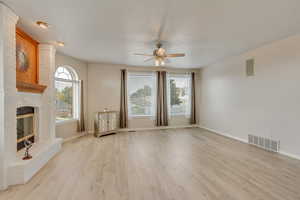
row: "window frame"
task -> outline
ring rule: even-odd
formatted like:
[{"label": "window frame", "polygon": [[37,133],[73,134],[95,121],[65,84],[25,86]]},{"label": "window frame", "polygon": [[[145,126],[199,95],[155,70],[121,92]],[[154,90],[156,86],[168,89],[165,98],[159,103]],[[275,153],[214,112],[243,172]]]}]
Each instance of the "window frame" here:
[{"label": "window frame", "polygon": [[[64,66],[58,66],[55,71],[54,76],[54,85],[56,90],[56,82],[59,82],[72,83],[72,118],[63,119],[59,120],[56,117],[56,123],[59,124],[63,124],[69,122],[77,121],[79,118],[79,99],[80,101],[79,85],[80,81],[78,80],[78,76],[76,72],[73,67],[62,65]],[[63,68],[69,72],[72,79],[65,79],[56,77],[57,70],[60,68]],[[55,97],[55,101],[57,101],[57,100]]]},{"label": "window frame", "polygon": [[[167,73],[167,98],[168,114],[169,118],[174,117],[185,116],[186,118],[190,118],[191,114],[191,102],[192,86],[191,88],[192,80],[192,74],[188,72],[189,73],[177,73],[173,72],[171,73]],[[189,104],[187,106],[186,104],[187,110],[184,112],[176,113],[172,113],[171,99],[170,82],[170,80],[173,78],[185,78],[189,80],[187,80],[188,86],[188,100]]]},{"label": "window frame", "polygon": [[[155,72],[149,71],[128,71],[127,76],[127,99],[128,117],[131,118],[155,118],[156,116],[157,90],[157,76]],[[153,82],[152,85],[151,89],[153,92],[152,97],[151,114],[133,114],[131,113],[129,89],[129,78],[131,77],[151,77]]]}]

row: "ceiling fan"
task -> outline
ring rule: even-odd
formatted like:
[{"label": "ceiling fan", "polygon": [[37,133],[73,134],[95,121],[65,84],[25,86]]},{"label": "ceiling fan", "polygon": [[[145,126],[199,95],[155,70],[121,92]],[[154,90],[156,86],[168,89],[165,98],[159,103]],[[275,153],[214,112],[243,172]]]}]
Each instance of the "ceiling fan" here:
[{"label": "ceiling fan", "polygon": [[153,51],[153,54],[145,54],[137,53],[134,55],[146,56],[151,57],[147,59],[143,62],[149,62],[147,61],[153,60],[155,61],[155,65],[158,66],[163,66],[166,64],[164,63],[170,62],[169,59],[169,58],[180,57],[184,57],[185,55],[184,53],[168,54],[167,54],[165,49],[161,47],[163,46],[162,45],[159,41],[156,45],[157,48]]}]

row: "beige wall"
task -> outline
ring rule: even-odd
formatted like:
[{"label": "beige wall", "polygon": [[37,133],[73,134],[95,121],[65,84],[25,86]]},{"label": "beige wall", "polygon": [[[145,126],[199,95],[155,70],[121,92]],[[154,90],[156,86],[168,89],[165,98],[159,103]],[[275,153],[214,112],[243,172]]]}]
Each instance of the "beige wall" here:
[{"label": "beige wall", "polygon": [[[60,53],[56,53],[56,68],[60,66],[69,66],[73,68],[77,73],[79,77],[80,80],[83,80],[84,88],[84,101],[85,119],[87,125],[87,111],[88,107],[87,106],[88,98],[87,91],[88,87],[87,74],[88,70],[87,67],[87,63],[71,57],[69,56],[64,55]],[[79,134],[77,131],[77,121],[72,120],[74,121],[70,121],[56,124],[56,133],[57,137],[66,138],[74,137],[75,136]]]},{"label": "beige wall", "polygon": [[[157,70],[160,68],[142,67],[128,67],[124,65],[102,64],[89,64],[88,67],[88,113],[89,127],[89,131],[93,132],[93,123],[94,113],[97,111],[101,111],[107,108],[111,110],[115,110],[119,111],[120,107],[120,77],[121,75],[120,70],[126,68],[130,70]],[[142,117],[143,118],[133,118],[129,120],[129,128],[150,128],[155,127],[154,123],[154,119]],[[171,121],[170,125],[175,126],[187,125],[189,124],[188,120],[183,117],[179,117]],[[191,71],[193,70],[172,69],[172,71]],[[195,70],[199,75],[199,70]],[[199,81],[198,75],[196,80]]]},{"label": "beige wall", "polygon": [[[65,65],[73,67],[78,74],[79,78],[84,81],[85,91],[84,99],[85,101],[85,115],[87,130],[93,133],[93,121],[95,112],[104,110],[106,108],[119,111],[120,107],[120,70],[123,69],[147,71],[149,70],[154,71],[163,68],[147,67],[129,67],[124,65],[104,64],[87,64],[77,59],[58,53],[56,54],[56,67]],[[78,134],[76,130],[77,126],[76,121],[67,122],[56,124],[56,133],[57,137],[68,138],[75,136]],[[129,120],[129,128],[155,128],[154,119],[143,117],[139,118],[133,118]],[[170,121],[170,126],[180,126],[189,125],[189,120],[184,117],[173,117]],[[181,72],[196,71],[196,85],[199,85],[199,69],[192,70],[190,69],[166,69],[169,71]],[[198,87],[197,89],[196,98],[198,99],[200,93]],[[199,106],[197,106],[197,110],[199,110]]]},{"label": "beige wall", "polygon": [[[295,36],[265,46],[231,58],[206,67],[201,70],[201,81],[200,122],[202,126],[206,127],[231,136],[247,141],[247,135],[250,134],[267,137],[281,141],[281,152],[300,157],[300,136],[299,132],[300,116],[300,36]],[[255,77],[246,77],[245,72],[245,60],[251,58],[255,58]]]}]

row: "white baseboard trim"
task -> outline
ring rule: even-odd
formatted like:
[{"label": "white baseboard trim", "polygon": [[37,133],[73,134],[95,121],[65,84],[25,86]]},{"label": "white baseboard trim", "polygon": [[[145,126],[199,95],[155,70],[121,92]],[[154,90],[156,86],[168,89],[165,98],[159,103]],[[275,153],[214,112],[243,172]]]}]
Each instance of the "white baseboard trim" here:
[{"label": "white baseboard trim", "polygon": [[213,129],[208,128],[201,125],[199,125],[199,128],[201,128],[217,134],[220,135],[236,140],[241,142],[249,144],[248,143],[248,141],[244,139],[239,138],[223,132]]},{"label": "white baseboard trim", "polygon": [[282,151],[279,152],[279,153],[285,156],[295,159],[300,160],[300,156],[293,154]]},{"label": "white baseboard trim", "polygon": [[[198,127],[209,131],[217,134],[220,135],[236,140],[244,143],[249,144],[247,140],[236,137],[226,133],[205,127],[206,126],[199,125]],[[300,160],[300,156],[293,154],[282,151],[279,151],[278,153],[285,156],[295,159]]]},{"label": "white baseboard trim", "polygon": [[[174,129],[191,128],[197,128],[200,126],[196,124],[195,125],[191,125],[175,126],[166,126],[158,127],[142,128],[133,128],[121,129],[117,131],[119,132],[123,132],[138,131],[142,131],[159,130]],[[94,134],[94,131],[90,131],[92,130],[88,131],[88,134]]]},{"label": "white baseboard trim", "polygon": [[83,132],[74,136],[63,139],[63,143],[65,143],[71,141],[80,137],[82,137],[88,134],[85,132]]}]

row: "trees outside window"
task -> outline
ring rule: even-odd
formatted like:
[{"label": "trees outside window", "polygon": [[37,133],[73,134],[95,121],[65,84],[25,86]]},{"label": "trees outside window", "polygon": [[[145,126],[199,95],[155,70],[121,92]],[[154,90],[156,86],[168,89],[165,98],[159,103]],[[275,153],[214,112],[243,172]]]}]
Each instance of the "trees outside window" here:
[{"label": "trees outside window", "polygon": [[178,115],[186,115],[186,116],[190,115],[191,107],[191,75],[187,74],[169,74],[168,77],[168,107],[169,113],[171,116]]},{"label": "trees outside window", "polygon": [[71,68],[69,67],[58,67],[55,74],[55,78],[56,98],[56,121],[61,121],[71,119],[76,119],[78,116],[78,93],[79,95],[78,88],[79,90],[78,84],[79,84],[76,72]]},{"label": "trees outside window", "polygon": [[180,96],[184,96],[184,90],[181,89],[183,88],[180,88],[176,87],[176,83],[175,80],[171,79],[170,80],[170,100],[171,106],[179,105],[184,102],[180,99]]},{"label": "trees outside window", "polygon": [[153,73],[143,73],[133,72],[128,74],[128,110],[129,116],[133,117],[140,116],[154,116],[155,114],[156,91],[155,84],[156,86],[156,81],[155,74]]},{"label": "trees outside window", "polygon": [[132,113],[134,113],[137,115],[145,115],[151,113],[151,109],[152,101],[151,103],[152,98],[152,94],[151,87],[147,86],[149,85],[144,85],[144,87],[140,89],[130,95],[130,101],[132,105],[131,109]]},{"label": "trees outside window", "polygon": [[[128,113],[129,117],[138,117],[149,116],[154,117],[156,114],[156,100],[157,96],[156,79],[156,72],[128,72],[127,83]],[[184,74],[172,73],[168,73],[167,78],[167,89],[168,113],[170,117],[179,115],[183,116],[190,117],[191,111],[191,74],[186,73]]]}]

